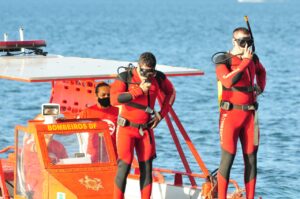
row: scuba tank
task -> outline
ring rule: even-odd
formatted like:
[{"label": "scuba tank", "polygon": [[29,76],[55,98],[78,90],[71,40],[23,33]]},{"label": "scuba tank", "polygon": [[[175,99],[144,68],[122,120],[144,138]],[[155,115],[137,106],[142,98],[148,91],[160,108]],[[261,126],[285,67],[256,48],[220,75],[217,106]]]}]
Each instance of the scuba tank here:
[{"label": "scuba tank", "polygon": [[222,83],[218,80],[217,81],[218,96],[218,105],[220,109],[220,106],[222,98],[222,91],[223,93],[222,87]]},{"label": "scuba tank", "polygon": [[[229,68],[230,68],[231,62],[231,57],[232,59],[233,55],[231,55],[227,52],[218,52],[214,54],[213,54],[211,58],[212,61],[216,66],[220,64],[224,64]],[[222,98],[223,87],[221,82],[217,79],[218,98],[218,103],[220,109],[220,105]]]}]

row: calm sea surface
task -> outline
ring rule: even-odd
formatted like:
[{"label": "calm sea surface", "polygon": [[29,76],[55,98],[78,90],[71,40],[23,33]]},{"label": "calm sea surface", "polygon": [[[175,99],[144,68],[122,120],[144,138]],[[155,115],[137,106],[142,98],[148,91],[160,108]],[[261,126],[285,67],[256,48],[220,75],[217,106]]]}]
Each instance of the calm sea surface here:
[{"label": "calm sea surface", "polygon": [[[0,34],[7,32],[11,40],[18,38],[18,28],[22,25],[25,29],[25,39],[45,39],[48,45],[47,50],[51,54],[134,61],[138,58],[139,54],[145,51],[152,51],[160,64],[192,67],[202,69],[206,76],[196,77],[180,77],[171,79],[177,90],[177,97],[174,107],[181,120],[210,171],[218,167],[220,154],[218,130],[218,113],[215,69],[209,58],[214,52],[228,50],[231,46],[231,31],[238,26],[245,26],[243,15],[249,15],[256,42],[257,52],[267,71],[267,84],[265,92],[259,99],[260,107],[261,140],[258,156],[258,167],[257,194],[267,198],[299,198],[300,170],[300,124],[299,120],[300,110],[300,1],[278,0],[257,4],[238,3],[234,0],[151,0],[120,0],[116,1],[92,0],[63,1],[57,0],[48,1],[44,0],[12,0],[0,2]],[[14,144],[14,125],[19,124],[25,125],[27,120],[39,113],[41,104],[49,101],[50,84],[46,83],[29,84],[4,80],[0,80],[0,148]],[[184,169],[163,121],[156,131],[158,157],[155,161],[155,166],[180,170]],[[240,147],[231,173],[233,178],[243,185],[243,165]],[[192,161],[192,170],[198,172],[200,168]]]}]

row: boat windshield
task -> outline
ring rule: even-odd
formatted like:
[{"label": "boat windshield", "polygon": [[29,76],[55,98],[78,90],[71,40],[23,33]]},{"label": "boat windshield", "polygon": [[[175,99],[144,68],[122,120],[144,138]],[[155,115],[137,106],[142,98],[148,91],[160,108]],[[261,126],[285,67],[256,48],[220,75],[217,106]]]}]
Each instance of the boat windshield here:
[{"label": "boat windshield", "polygon": [[109,155],[106,144],[104,133],[79,132],[73,132],[75,133],[61,134],[44,134],[44,140],[46,145],[47,150],[48,160],[52,165],[66,165],[79,164],[102,163],[106,163],[110,162]]}]

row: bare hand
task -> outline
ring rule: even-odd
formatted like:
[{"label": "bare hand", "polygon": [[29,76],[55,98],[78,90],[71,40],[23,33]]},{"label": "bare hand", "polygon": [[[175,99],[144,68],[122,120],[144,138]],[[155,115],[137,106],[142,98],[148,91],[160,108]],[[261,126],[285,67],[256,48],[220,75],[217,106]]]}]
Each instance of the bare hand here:
[{"label": "bare hand", "polygon": [[252,59],[253,55],[252,49],[251,51],[250,48],[249,49],[247,43],[245,46],[244,54],[243,52],[242,59],[248,58],[246,59]]},{"label": "bare hand", "polygon": [[155,117],[149,122],[152,123],[151,127],[150,128],[152,129],[156,127],[161,120],[162,118],[159,112],[155,112]]},{"label": "bare hand", "polygon": [[151,83],[149,82],[145,82],[145,80],[143,80],[140,85],[139,85],[141,89],[142,89],[144,94],[146,94],[148,92],[151,85]]},{"label": "bare hand", "polygon": [[256,93],[257,96],[261,94],[263,92],[261,88],[260,89],[260,85],[259,87],[256,83],[255,85],[255,89]]}]

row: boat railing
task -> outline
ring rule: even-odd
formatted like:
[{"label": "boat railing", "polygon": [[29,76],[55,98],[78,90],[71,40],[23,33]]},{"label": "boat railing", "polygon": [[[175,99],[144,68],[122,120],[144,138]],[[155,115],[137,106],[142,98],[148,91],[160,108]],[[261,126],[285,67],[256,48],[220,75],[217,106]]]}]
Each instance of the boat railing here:
[{"label": "boat railing", "polygon": [[[164,177],[161,173],[172,174],[174,175],[174,181],[173,185],[178,186],[182,186],[183,184],[183,178],[184,176],[196,178],[207,179],[207,177],[205,174],[191,173],[184,172],[161,168],[153,168],[153,172],[157,178],[156,181],[158,181],[160,183],[164,183]],[[236,181],[232,179],[230,179],[229,182],[230,183],[235,187],[236,191],[242,191],[242,189],[241,189]],[[133,164],[132,167],[134,170],[134,174],[130,174],[133,175],[139,175],[139,169],[137,164]],[[193,188],[197,188],[199,186],[192,186]]]},{"label": "boat railing", "polygon": [[[4,199],[8,199],[12,198],[10,197],[8,189],[6,185],[6,179],[7,181],[6,176],[9,174],[6,174],[4,165],[3,166],[2,161],[0,158],[0,192],[2,189],[2,198]],[[10,146],[6,147],[0,150],[0,154],[3,153],[5,153],[11,150],[13,150],[16,148],[13,146]],[[0,193],[1,195],[1,191]]]},{"label": "boat railing", "polygon": [[6,147],[0,150],[0,154],[3,153],[5,153],[11,150],[14,150],[16,148],[13,146],[10,146]]}]

